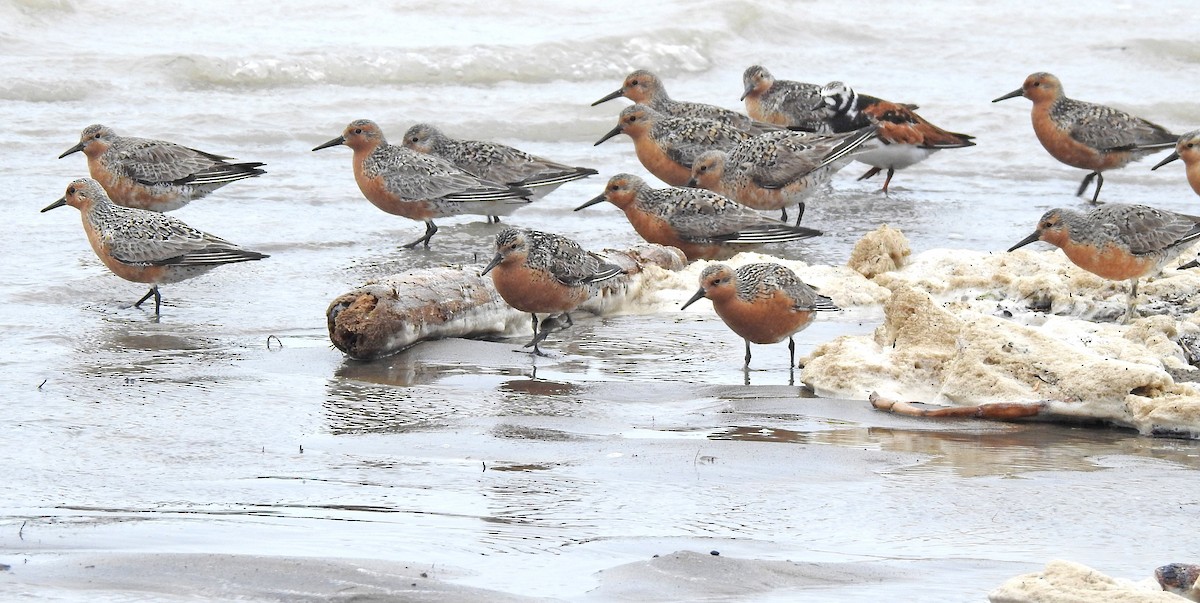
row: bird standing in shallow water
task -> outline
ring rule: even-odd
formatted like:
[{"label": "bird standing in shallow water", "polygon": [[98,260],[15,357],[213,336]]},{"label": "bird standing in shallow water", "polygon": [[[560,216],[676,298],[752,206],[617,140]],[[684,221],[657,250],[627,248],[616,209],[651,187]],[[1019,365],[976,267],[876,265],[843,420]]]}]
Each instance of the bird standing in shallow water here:
[{"label": "bird standing in shallow water", "polygon": [[870,178],[886,169],[887,173],[882,191],[886,194],[895,170],[903,169],[924,160],[940,149],[974,147],[973,136],[947,131],[929,122],[916,113],[912,106],[888,101],[858,93],[842,82],[832,82],[821,88],[821,103],[828,112],[827,123],[833,132],[847,132],[870,126],[877,127],[876,135],[880,144],[856,156],[855,160],[873,166],[859,180]]},{"label": "bird standing in shallow water", "polygon": [[1176,160],[1182,159],[1185,165],[1185,172],[1189,185],[1196,194],[1200,196],[1200,130],[1196,130],[1181,135],[1178,141],[1174,146],[1175,150],[1152,168],[1153,171]]},{"label": "bird standing in shallow water", "polygon": [[349,146],[353,151],[353,168],[355,179],[363,195],[376,207],[388,213],[425,222],[426,230],[423,236],[402,247],[411,248],[421,244],[428,248],[430,239],[438,230],[432,219],[459,214],[472,214],[490,216],[505,215],[529,203],[530,190],[480,179],[441,158],[416,152],[404,147],[388,144],[379,126],[370,120],[360,119],[350,123],[340,136],[315,147],[315,151],[339,145]]},{"label": "bird standing in shallow water", "polygon": [[857,154],[864,152],[864,144],[875,138],[875,126],[871,126],[849,134],[821,135],[804,132],[775,132],[757,136],[738,145],[729,151],[709,151],[699,156],[693,164],[692,176],[687,185],[716,192],[757,210],[781,210],[781,221],[788,221],[786,206],[798,203],[797,227],[804,215],[805,201],[819,187],[828,183],[833,174],[851,162]]},{"label": "bird standing in shallow water", "polygon": [[785,338],[789,339],[790,366],[795,366],[795,349],[794,334],[806,328],[814,320],[816,311],[836,311],[840,309],[829,298],[819,294],[788,268],[774,263],[755,263],[742,266],[735,270],[724,264],[713,264],[705,268],[700,276],[700,288],[680,309],[686,308],[705,296],[712,301],[714,309],[730,329],[745,340],[745,366],[749,366],[751,356],[750,343],[763,344],[777,343]]},{"label": "bird standing in shallow water", "polygon": [[532,192],[531,201],[542,198],[563,184],[597,174],[595,169],[570,166],[530,154],[510,146],[493,142],[454,139],[444,135],[437,127],[427,124],[418,124],[411,127],[404,135],[403,146],[414,151],[439,157],[482,179],[526,189]]},{"label": "bird standing in shallow water", "polygon": [[620,114],[618,125],[596,142],[594,147],[621,133],[627,134],[634,142],[636,155],[644,167],[653,175],[672,186],[684,186],[690,180],[692,165],[698,156],[709,150],[728,150],[740,143],[751,138],[749,134],[722,123],[706,119],[666,116],[644,105],[636,104],[624,109]]},{"label": "bird standing in shallow water", "polygon": [[67,204],[80,210],[86,235],[96,255],[117,276],[133,282],[152,284],[150,291],[132,306],[138,307],[153,295],[155,301],[155,317],[160,315],[161,296],[157,285],[182,281],[202,274],[219,265],[263,259],[269,255],[246,250],[220,238],[193,228],[179,220],[156,212],[119,206],[113,203],[96,180],[84,178],[73,181],[67,188],[65,196],[40,211],[45,212]]},{"label": "bird standing in shallow water", "polygon": [[809,228],[789,225],[765,216],[722,195],[702,189],[675,187],[653,190],[641,178],[628,174],[619,174],[610,178],[604,192],[575,209],[575,212],[607,200],[622,210],[637,233],[648,242],[679,248],[689,260],[723,257],[767,243],[794,240],[818,236],[822,232]]},{"label": "bird standing in shallow water", "polygon": [[1072,99],[1065,96],[1060,80],[1052,74],[1039,72],[1027,76],[1022,87],[991,101],[996,102],[1020,96],[1030,99],[1033,103],[1031,117],[1035,133],[1042,145],[1054,158],[1067,165],[1092,171],[1084,177],[1076,195],[1082,196],[1094,178],[1098,182],[1091,201],[1096,204],[1103,182],[1103,171],[1122,167],[1155,151],[1164,145],[1176,142],[1179,137],[1156,124],[1111,107]]},{"label": "bird standing in shallow water", "polygon": [[60,159],[81,150],[87,158],[89,172],[104,188],[112,202],[122,206],[161,212],[177,209],[231,182],[264,174],[262,162],[228,163],[230,158],[200,151],[162,140],[118,136],[111,128],[94,123],[82,130],[79,143],[59,155]]},{"label": "bird standing in shallow water", "polygon": [[646,105],[667,116],[709,119],[721,122],[753,135],[779,130],[779,126],[751,119],[749,116],[717,106],[708,104],[673,100],[667,93],[660,79],[654,74],[645,70],[638,70],[629,74],[625,79],[621,88],[592,103],[595,106],[613,99],[623,96],[638,104]]},{"label": "bird standing in shallow water", "polygon": [[[544,356],[537,345],[552,331],[565,329],[573,324],[569,313],[594,294],[597,284],[624,273],[621,267],[604,261],[600,256],[585,250],[573,240],[556,234],[527,229],[507,228],[497,235],[495,243],[496,254],[480,275],[491,274],[495,289],[507,303],[516,309],[531,314],[534,337],[525,347],[532,347],[534,354]],[[553,314],[538,324],[538,313]]]},{"label": "bird standing in shallow water", "polygon": [[1086,213],[1060,208],[1052,209],[1043,215],[1033,233],[1008,249],[1009,252],[1039,240],[1059,247],[1075,265],[1101,277],[1112,280],[1129,280],[1131,284],[1124,321],[1132,319],[1136,302],[1138,278],[1158,273],[1166,263],[1177,257],[1193,242],[1200,238],[1200,226],[1196,218],[1146,206],[1110,203],[1100,206]]}]

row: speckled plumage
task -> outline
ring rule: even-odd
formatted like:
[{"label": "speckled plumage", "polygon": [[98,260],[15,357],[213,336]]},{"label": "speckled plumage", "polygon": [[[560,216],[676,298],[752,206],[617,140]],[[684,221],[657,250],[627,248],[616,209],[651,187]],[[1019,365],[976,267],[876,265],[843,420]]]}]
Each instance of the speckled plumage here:
[{"label": "speckled plumage", "polygon": [[1038,72],[1028,75],[1021,87],[992,101],[997,102],[1022,95],[1032,101],[1031,118],[1035,133],[1043,147],[1057,160],[1067,165],[1091,171],[1083,180],[1076,194],[1083,195],[1092,180],[1098,180],[1092,202],[1096,203],[1104,181],[1102,171],[1119,168],[1177,141],[1178,137],[1159,125],[1108,106],[1075,100],[1067,97],[1060,80],[1050,73]]},{"label": "speckled plumage", "polygon": [[754,120],[748,116],[729,109],[709,104],[673,100],[668,94],[660,78],[646,70],[638,70],[629,74],[625,79],[621,88],[593,103],[592,106],[623,96],[639,104],[644,104],[665,115],[701,119],[709,119],[723,123],[751,134],[759,134],[780,129],[780,126]]},{"label": "speckled plumage", "polygon": [[[531,313],[534,337],[525,347],[532,347],[535,354],[543,355],[537,345],[551,332],[564,329],[573,324],[568,313],[595,293],[597,284],[622,274],[624,270],[619,266],[605,261],[599,256],[585,250],[573,240],[556,234],[529,229],[507,228],[498,234],[495,241],[496,255],[480,274],[491,274],[495,289],[507,303],[518,310]],[[538,313],[551,314],[539,326]]]},{"label": "speckled plumage", "polygon": [[500,143],[449,138],[432,124],[415,124],[404,135],[403,146],[414,151],[439,157],[482,179],[529,189],[535,199],[543,197],[564,183],[584,178],[599,173],[594,169],[571,166],[540,157]]},{"label": "speckled plumage", "polygon": [[379,126],[370,120],[360,119],[350,123],[340,136],[315,147],[314,151],[343,144],[352,148],[355,180],[364,196],[374,205],[385,212],[426,222],[426,231],[423,236],[405,246],[410,248],[423,243],[427,247],[436,229],[433,218],[462,214],[494,216],[506,215],[530,202],[531,190],[482,179],[439,157],[417,152],[404,147],[389,144]]},{"label": "speckled plumage", "polygon": [[1033,233],[1009,249],[1011,251],[1038,240],[1044,241],[1060,248],[1075,265],[1101,277],[1113,280],[1129,280],[1131,284],[1126,319],[1131,318],[1135,302],[1138,278],[1158,273],[1165,264],[1176,258],[1192,243],[1200,238],[1200,219],[1143,205],[1108,203],[1085,213],[1063,208],[1052,209],[1043,215]]},{"label": "speckled plumage", "polygon": [[229,163],[230,158],[201,151],[167,141],[119,136],[110,128],[94,123],[82,130],[79,143],[61,154],[60,158],[81,151],[87,156],[90,175],[103,186],[113,202],[119,205],[155,211],[170,211],[202,197],[231,182],[264,174],[261,162]]},{"label": "speckled plumage", "polygon": [[728,150],[739,143],[749,139],[751,135],[725,124],[713,120],[667,116],[645,105],[636,104],[626,108],[621,112],[618,125],[598,141],[597,145],[618,134],[625,133],[634,140],[636,153],[643,166],[658,178],[674,186],[682,186],[689,180],[692,164],[699,155],[710,150]]},{"label": "speckled plumage", "polygon": [[605,261],[595,253],[586,250],[573,240],[557,234],[529,229],[507,228],[496,236],[497,253],[502,256],[512,253],[524,253],[526,265],[546,272],[561,284],[570,287],[591,285],[616,276],[623,271],[619,266]]},{"label": "speckled plumage", "polygon": [[816,132],[829,131],[825,119],[824,113],[820,108],[821,97],[819,85],[788,80],[778,80],[762,65],[753,65],[745,70],[743,77],[744,91],[741,98],[745,101],[748,114],[753,119],[785,127]]},{"label": "speckled plumage", "polygon": [[[791,270],[779,264],[765,262],[744,265],[732,271],[735,276],[732,282],[739,300],[749,302],[770,297],[781,291],[792,301],[792,309],[799,311],[836,311],[840,309],[829,297],[819,294],[810,286],[803,281]],[[715,264],[705,268],[700,277],[703,280],[730,268],[722,264]]]},{"label": "speckled plumage", "polygon": [[826,135],[790,131],[769,133],[749,139],[728,151],[710,151],[703,154],[694,162],[689,186],[698,186],[721,194],[757,210],[784,210],[782,220],[787,220],[786,206],[802,203],[818,187],[828,183],[832,175],[852,161],[875,136],[875,126],[870,126],[859,131],[844,134]]},{"label": "speckled plumage", "polygon": [[191,227],[175,218],[151,211],[124,207],[114,204],[97,181],[92,179],[77,179],[69,185],[65,196],[41,211],[45,212],[67,204],[80,209],[84,229],[95,253],[113,273],[130,281],[153,284],[152,290],[136,306],[153,294],[156,299],[156,315],[159,311],[158,285],[178,282],[204,273],[219,265],[262,259],[270,256],[246,250],[223,239]]},{"label": "speckled plumage", "polygon": [[794,334],[804,329],[813,321],[815,312],[840,310],[830,298],[819,294],[788,268],[774,263],[753,263],[735,269],[723,264],[713,264],[704,269],[699,278],[700,288],[680,309],[686,308],[705,296],[712,301],[714,309],[728,327],[745,340],[745,362],[748,367],[751,358],[750,343],[769,344],[788,339],[792,366],[794,366]]},{"label": "speckled plumage", "polygon": [[677,187],[654,189],[638,177],[630,174],[617,174],[610,179],[604,192],[581,206],[577,210],[607,200],[623,210],[637,232],[649,242],[680,247],[689,259],[712,258],[751,246],[807,238],[820,235],[820,231],[803,227],[794,227],[765,216],[720,194],[701,189]]}]

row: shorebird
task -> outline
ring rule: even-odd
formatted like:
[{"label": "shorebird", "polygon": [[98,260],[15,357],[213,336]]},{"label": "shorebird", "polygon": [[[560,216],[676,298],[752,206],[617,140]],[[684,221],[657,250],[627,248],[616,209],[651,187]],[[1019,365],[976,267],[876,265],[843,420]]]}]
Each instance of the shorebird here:
[{"label": "shorebird", "polygon": [[619,134],[627,134],[634,142],[636,155],[644,167],[655,176],[672,186],[683,186],[690,180],[693,161],[701,154],[710,150],[727,150],[739,143],[749,139],[751,135],[723,123],[705,119],[666,116],[645,105],[635,104],[624,109],[620,115],[618,125],[597,141],[598,145]]},{"label": "shorebird", "polygon": [[1084,178],[1076,194],[1082,196],[1094,178],[1098,182],[1091,202],[1096,203],[1103,183],[1103,171],[1122,167],[1155,151],[1163,145],[1176,142],[1179,137],[1156,124],[1111,107],[1072,99],[1065,96],[1060,80],[1052,74],[1039,72],[1028,76],[1020,88],[997,98],[992,103],[1024,95],[1033,102],[1031,117],[1034,130],[1043,147],[1056,159],[1066,165],[1091,171]]},{"label": "shorebird", "polygon": [[750,343],[763,344],[777,343],[787,338],[789,342],[790,366],[795,367],[795,344],[793,336],[811,324],[817,311],[836,311],[840,309],[829,298],[819,294],[788,268],[774,263],[753,263],[735,269],[723,264],[713,264],[706,267],[700,275],[700,288],[680,309],[686,308],[703,297],[710,299],[716,312],[730,329],[745,340],[745,366],[748,367],[751,359]]},{"label": "shorebird", "polygon": [[262,162],[228,163],[231,158],[201,151],[170,142],[159,140],[118,136],[112,129],[100,124],[93,124],[82,130],[79,143],[60,155],[59,159],[80,151],[86,156],[90,175],[102,185],[113,202],[122,206],[161,212],[177,209],[231,182],[264,174]]},{"label": "shorebird", "polygon": [[779,126],[751,119],[750,117],[732,110],[709,104],[673,100],[667,93],[661,80],[654,74],[646,70],[636,70],[628,75],[623,82],[622,87],[594,102],[592,107],[623,96],[638,104],[644,104],[667,116],[707,119],[721,122],[748,133],[756,135],[771,131],[780,130]]},{"label": "shorebird", "polygon": [[1042,216],[1034,232],[1010,248],[1010,252],[1038,240],[1058,246],[1075,265],[1101,277],[1112,280],[1129,280],[1130,284],[1125,321],[1132,319],[1136,299],[1138,278],[1158,273],[1165,264],[1177,257],[1200,236],[1200,219],[1142,205],[1109,203],[1084,213],[1062,208],[1051,209]]},{"label": "shorebird", "polygon": [[1175,150],[1152,168],[1153,171],[1176,160],[1182,159],[1185,166],[1185,171],[1188,182],[1194,192],[1200,196],[1200,130],[1195,130],[1181,135],[1177,143],[1173,145]]},{"label": "shorebird", "polygon": [[542,198],[563,184],[597,174],[595,169],[571,166],[533,155],[510,146],[493,142],[455,139],[446,136],[435,126],[427,124],[418,124],[409,128],[403,139],[403,146],[414,151],[439,157],[484,180],[527,189],[532,192],[531,201]]},{"label": "shorebird", "polygon": [[843,134],[826,135],[787,131],[764,134],[741,143],[729,151],[709,151],[699,156],[693,164],[689,186],[711,190],[757,210],[781,210],[781,221],[788,221],[786,206],[798,203],[797,226],[803,217],[806,199],[819,187],[828,183],[834,173],[846,166],[860,153],[866,152],[864,145],[875,138],[876,127],[870,126],[857,131]]},{"label": "shorebird", "polygon": [[63,197],[41,210],[45,212],[68,204],[81,212],[83,227],[94,252],[106,267],[116,275],[132,282],[152,284],[150,290],[132,306],[138,307],[153,295],[155,302],[155,317],[160,315],[161,296],[158,285],[179,282],[202,274],[219,265],[263,259],[270,256],[261,253],[245,250],[230,242],[191,227],[175,218],[151,211],[115,205],[98,182],[88,177],[71,182]]},{"label": "shorebird", "polygon": [[809,228],[789,225],[765,216],[722,195],[702,189],[675,187],[653,190],[641,178],[628,174],[617,174],[609,180],[603,193],[576,208],[576,212],[606,200],[620,208],[639,235],[649,242],[679,248],[689,260],[723,257],[767,243],[788,241],[818,236],[822,232]]},{"label": "shorebird", "polygon": [[353,168],[355,179],[363,195],[376,207],[388,213],[425,222],[426,230],[423,236],[402,247],[413,248],[421,244],[428,248],[430,239],[438,230],[432,219],[453,215],[468,214],[491,216],[506,215],[530,202],[531,191],[525,188],[483,180],[439,157],[419,153],[404,147],[388,144],[380,127],[370,120],[360,119],[348,124],[341,135],[316,147],[314,151],[345,144],[353,150]]},{"label": "shorebird", "polygon": [[[496,254],[480,275],[490,274],[497,292],[514,309],[531,313],[534,337],[525,347],[532,347],[534,355],[545,356],[537,345],[552,331],[565,329],[573,324],[569,313],[594,294],[596,284],[622,274],[623,269],[584,249],[573,240],[556,234],[527,229],[507,228],[497,235],[495,243]],[[538,313],[552,314],[539,324]]]},{"label": "shorebird", "polygon": [[789,128],[815,132],[828,132],[824,112],[820,109],[821,89],[818,85],[787,80],[777,80],[766,68],[759,65],[753,65],[745,70],[743,77],[744,90],[741,98],[745,103],[748,114],[756,120]]},{"label": "shorebird", "polygon": [[874,125],[878,128],[877,133],[879,144],[867,151],[855,156],[855,160],[873,166],[859,180],[870,178],[886,169],[887,173],[882,189],[885,195],[896,170],[903,169],[924,160],[938,150],[974,146],[973,136],[947,131],[927,121],[915,112],[913,106],[891,102],[856,92],[844,83],[834,81],[821,88],[820,104],[828,113],[826,118],[828,126],[835,132],[847,132]]}]

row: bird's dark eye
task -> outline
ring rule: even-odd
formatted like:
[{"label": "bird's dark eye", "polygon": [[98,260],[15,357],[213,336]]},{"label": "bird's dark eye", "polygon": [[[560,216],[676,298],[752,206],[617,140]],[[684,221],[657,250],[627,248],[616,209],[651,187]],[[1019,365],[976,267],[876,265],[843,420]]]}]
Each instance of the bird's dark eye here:
[{"label": "bird's dark eye", "polygon": [[69,187],[67,191],[67,194],[75,194],[76,190],[74,187]]},{"label": "bird's dark eye", "polygon": [[636,86],[640,83],[636,80],[634,80],[630,82],[631,87],[632,86]]},{"label": "bird's dark eye", "polygon": [[354,134],[362,134],[363,132],[364,131],[360,128],[356,128],[354,131]]}]

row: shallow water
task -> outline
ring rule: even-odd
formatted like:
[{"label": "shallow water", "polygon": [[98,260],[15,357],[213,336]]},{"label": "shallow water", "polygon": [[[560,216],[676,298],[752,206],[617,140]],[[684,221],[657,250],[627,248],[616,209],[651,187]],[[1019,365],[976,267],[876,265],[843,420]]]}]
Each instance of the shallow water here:
[{"label": "shallow water", "polygon": [[[64,600],[134,600],[141,590],[127,583],[97,595],[66,581],[23,582],[21,569],[75,553],[211,553],[395,560],[435,565],[453,583],[525,595],[578,599],[604,581],[595,572],[678,550],[719,550],[723,556],[852,564],[885,561],[907,569],[880,583],[806,590],[784,582],[744,598],[980,600],[1004,579],[1062,557],[1136,580],[1200,550],[1194,522],[1200,444],[1080,427],[923,422],[874,413],[865,402],[808,398],[788,366],[786,346],[755,346],[751,371],[741,368],[742,343],[706,308],[581,319],[567,337],[551,336],[549,360],[511,352],[521,342],[434,342],[371,364],[348,360],[329,346],[323,312],[331,299],[378,275],[486,257],[498,228],[469,217],[443,219],[430,251],[397,248],[420,235],[421,225],[374,210],[353,185],[347,148],[309,152],[355,118],[374,118],[394,139],[417,120],[439,124],[450,135],[500,140],[560,161],[597,168],[600,176],[569,185],[505,221],[570,235],[589,248],[630,246],[638,237],[609,204],[572,212],[616,172],[643,173],[625,136],[592,146],[613,125],[624,100],[588,107],[636,67],[656,70],[674,97],[738,107],[741,71],[761,62],[783,79],[847,81],[863,92],[921,105],[921,114],[945,128],[977,135],[979,147],[945,151],[897,175],[887,198],[852,164],[805,218],[826,236],[762,251],[811,264],[842,264],[859,236],[885,222],[905,231],[915,252],[942,247],[1001,251],[1025,236],[1048,207],[1084,205],[1072,195],[1083,174],[1046,156],[1031,133],[1026,99],[989,103],[1038,69],[1054,71],[1075,98],[1115,104],[1181,132],[1197,127],[1193,95],[1200,55],[1190,42],[1199,20],[1189,3],[1097,6],[1088,15],[1042,3],[916,5],[901,15],[883,3],[862,3],[853,11],[822,3],[608,3],[603,12],[524,0],[497,14],[466,2],[395,3],[384,7],[349,2],[146,4],[25,0],[0,4],[0,105],[9,235],[2,238],[0,349],[0,453],[7,459],[0,514],[0,594]],[[96,121],[129,135],[161,138],[267,165],[268,176],[231,185],[173,214],[188,223],[273,256],[165,288],[162,320],[128,307],[145,289],[112,276],[90,253],[73,209],[37,213],[87,170],[80,155],[54,159]],[[1154,158],[1108,175],[1102,198],[1196,213],[1178,163],[1151,173]],[[870,332],[879,320],[877,308],[852,308],[801,333],[798,353],[840,334]],[[645,577],[646,598],[667,598]]]}]

